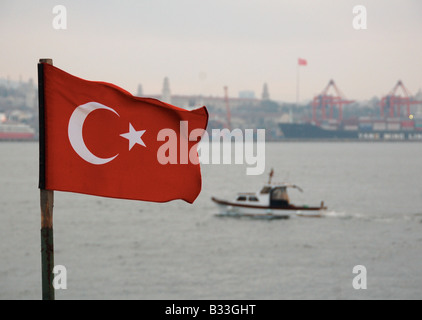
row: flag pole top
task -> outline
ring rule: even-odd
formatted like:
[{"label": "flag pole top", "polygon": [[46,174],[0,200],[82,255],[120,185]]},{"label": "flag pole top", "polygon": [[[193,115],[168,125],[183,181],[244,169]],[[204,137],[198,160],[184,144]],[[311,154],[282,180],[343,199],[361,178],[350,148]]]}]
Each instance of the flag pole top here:
[{"label": "flag pole top", "polygon": [[41,58],[40,60],[39,58],[39,63],[46,63],[51,65],[53,64],[53,60],[50,58]]}]

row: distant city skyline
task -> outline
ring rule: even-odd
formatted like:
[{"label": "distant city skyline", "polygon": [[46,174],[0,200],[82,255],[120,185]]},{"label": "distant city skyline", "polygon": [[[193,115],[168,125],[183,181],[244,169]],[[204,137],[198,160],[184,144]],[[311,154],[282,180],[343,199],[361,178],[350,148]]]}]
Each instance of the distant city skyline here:
[{"label": "distant city skyline", "polygon": [[[2,32],[2,50],[0,54],[0,77],[18,81],[20,77],[26,82],[30,77],[36,82],[36,64],[39,58],[51,57],[57,67],[84,79],[111,82],[135,94],[140,84],[145,94],[158,94],[162,92],[163,79],[168,77],[172,94],[224,96],[224,86],[228,87],[229,96],[236,97],[242,92],[254,92],[256,98],[261,97],[263,85],[267,83],[270,99],[295,103],[296,96],[298,58],[307,59],[307,66],[300,66],[300,102],[308,101],[325,87],[330,79],[334,79],[347,98],[361,100],[385,96],[400,79],[413,95],[422,88],[422,64],[418,62],[422,54],[422,43],[418,40],[422,29],[422,2],[418,1],[336,1],[289,1],[253,0],[249,1],[221,0],[205,1],[181,0],[104,2],[95,0],[88,3],[78,0],[60,2],[67,8],[67,30],[56,30],[52,27],[54,1],[35,2],[27,0],[16,1],[4,0],[0,3],[0,28]],[[355,16],[352,11],[357,3],[367,8],[367,30],[354,30],[352,23]]]},{"label": "distant city skyline", "polygon": [[[147,97],[149,96],[158,99],[160,99],[165,102],[171,103],[171,97],[185,99],[189,97],[196,99],[202,98],[224,99],[224,94],[209,95],[197,93],[190,93],[186,94],[174,92],[171,92],[171,85],[169,80],[166,76],[163,80],[164,81],[163,86],[160,92],[149,92],[143,93],[142,84],[138,84],[136,91],[131,92],[133,95],[141,97]],[[264,83],[261,93],[250,90],[242,90],[229,96],[229,99],[243,99],[258,100],[272,100],[281,103],[296,103],[291,101],[275,100],[271,99],[270,92],[268,91],[268,87],[266,83]],[[19,76],[19,79],[5,78],[0,77],[0,86],[10,86],[10,88],[19,88],[23,85],[27,89],[32,88],[37,89],[37,84],[35,83],[33,78],[25,79]],[[422,89],[419,89],[416,93],[411,92],[412,96],[419,101],[422,100]],[[375,98],[379,100],[383,97],[380,96],[374,96],[368,99],[355,100],[355,101],[364,103]],[[301,101],[301,104],[310,104],[315,96],[309,99]],[[395,94],[401,96],[404,94],[402,90],[397,90]],[[329,94],[335,94],[334,92],[330,91]],[[179,107],[186,107],[185,103],[184,105]],[[176,99],[177,101],[181,99]]]}]

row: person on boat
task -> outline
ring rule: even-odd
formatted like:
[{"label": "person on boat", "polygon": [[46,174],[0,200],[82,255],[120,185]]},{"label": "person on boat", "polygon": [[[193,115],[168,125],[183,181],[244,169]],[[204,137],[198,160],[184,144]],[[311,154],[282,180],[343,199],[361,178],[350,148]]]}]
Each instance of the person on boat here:
[{"label": "person on boat", "polygon": [[286,187],[276,187],[278,188],[274,188],[271,194],[271,203],[272,207],[273,205],[277,207],[285,207],[289,206],[289,202],[290,202]]}]

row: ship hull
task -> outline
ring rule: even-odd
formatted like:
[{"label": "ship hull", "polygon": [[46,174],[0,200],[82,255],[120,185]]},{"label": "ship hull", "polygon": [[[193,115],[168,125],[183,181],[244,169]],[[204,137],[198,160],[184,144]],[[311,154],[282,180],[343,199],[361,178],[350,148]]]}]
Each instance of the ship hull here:
[{"label": "ship hull", "polygon": [[35,135],[31,133],[22,133],[16,132],[12,133],[8,132],[0,132],[0,141],[28,141],[33,140],[35,139]]},{"label": "ship hull", "polygon": [[279,126],[283,134],[283,139],[302,140],[351,140],[374,141],[422,141],[422,131],[416,131],[414,130],[410,131],[400,130],[395,131],[389,130],[380,131],[368,130],[352,130],[326,129],[310,123],[280,123]]},{"label": "ship hull", "polygon": [[36,136],[35,135],[35,131],[29,125],[21,123],[2,122],[0,125],[0,141],[26,141],[35,140]]}]

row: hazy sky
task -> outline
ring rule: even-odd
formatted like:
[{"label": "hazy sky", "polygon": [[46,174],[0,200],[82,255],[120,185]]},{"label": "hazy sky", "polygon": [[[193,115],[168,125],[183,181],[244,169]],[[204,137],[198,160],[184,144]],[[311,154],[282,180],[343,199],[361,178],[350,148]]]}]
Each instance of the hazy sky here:
[{"label": "hazy sky", "polygon": [[[374,0],[370,1],[328,0],[291,1],[273,0],[186,0],[86,1],[76,0],[58,1],[0,0],[0,27],[1,33],[0,76],[17,80],[20,76],[25,80],[31,77],[36,79],[36,64],[39,58],[50,57],[56,66],[72,74],[86,79],[112,82],[135,94],[138,84],[142,84],[144,94],[156,94],[161,92],[164,77],[169,77],[172,94],[201,94],[223,96],[223,86],[228,85],[230,96],[237,96],[240,90],[254,90],[257,97],[261,96],[263,84],[267,82],[271,99],[295,102],[296,96],[297,60],[300,56],[308,61],[308,66],[300,68],[300,100],[310,99],[324,88],[330,79],[334,79],[347,98],[361,100],[386,94],[400,78],[413,94],[422,88],[422,0]],[[67,30],[55,30],[52,25],[54,6],[61,4],[67,8]],[[367,10],[367,30],[355,30],[352,25],[354,15],[352,10],[355,5],[364,5]]]}]

